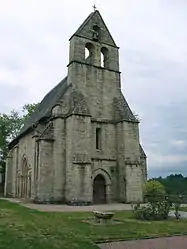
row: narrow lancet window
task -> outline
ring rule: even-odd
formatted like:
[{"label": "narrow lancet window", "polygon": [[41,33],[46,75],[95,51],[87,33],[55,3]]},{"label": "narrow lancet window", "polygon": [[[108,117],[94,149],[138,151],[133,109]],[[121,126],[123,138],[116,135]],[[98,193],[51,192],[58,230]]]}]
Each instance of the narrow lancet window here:
[{"label": "narrow lancet window", "polygon": [[99,149],[97,150],[101,149],[101,128],[96,128],[96,149]]}]

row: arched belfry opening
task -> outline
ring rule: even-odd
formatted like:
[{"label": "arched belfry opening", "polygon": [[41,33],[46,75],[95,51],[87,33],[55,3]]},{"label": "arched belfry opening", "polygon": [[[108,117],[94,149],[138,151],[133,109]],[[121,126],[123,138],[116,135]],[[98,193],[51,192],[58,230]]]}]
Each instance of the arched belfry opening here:
[{"label": "arched belfry opening", "polygon": [[101,174],[99,174],[94,178],[93,183],[93,203],[96,204],[105,204],[106,202],[106,182],[104,176]]},{"label": "arched belfry opening", "polygon": [[85,59],[87,63],[92,63],[93,61],[94,47],[92,43],[86,43],[85,48]]},{"label": "arched belfry opening", "polygon": [[107,48],[106,47],[102,47],[101,50],[101,67],[105,67],[105,68],[109,67],[109,52]]}]

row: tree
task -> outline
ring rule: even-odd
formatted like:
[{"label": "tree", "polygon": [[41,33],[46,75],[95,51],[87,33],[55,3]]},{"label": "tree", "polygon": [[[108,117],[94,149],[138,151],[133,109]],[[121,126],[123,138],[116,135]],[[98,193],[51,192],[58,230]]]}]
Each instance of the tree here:
[{"label": "tree", "polygon": [[150,180],[146,182],[144,189],[144,195],[148,202],[150,202],[154,200],[154,199],[158,199],[164,197],[166,194],[165,187],[158,181],[154,180]]},{"label": "tree", "polygon": [[0,168],[3,175],[3,182],[4,180],[5,169],[6,163],[6,159],[8,151],[8,145],[19,133],[24,124],[25,120],[35,111],[38,105],[39,104],[27,104],[23,106],[22,110],[22,114],[14,110],[11,111],[10,114],[0,114]]},{"label": "tree", "polygon": [[23,117],[23,121],[24,121],[31,116],[32,113],[36,110],[39,105],[39,103],[35,104],[36,103],[32,104],[25,104],[22,109]]},{"label": "tree", "polygon": [[167,194],[172,195],[182,195],[187,196],[187,178],[180,174],[172,174],[164,178],[160,177],[156,178],[153,179],[157,181],[158,181],[165,187]]}]

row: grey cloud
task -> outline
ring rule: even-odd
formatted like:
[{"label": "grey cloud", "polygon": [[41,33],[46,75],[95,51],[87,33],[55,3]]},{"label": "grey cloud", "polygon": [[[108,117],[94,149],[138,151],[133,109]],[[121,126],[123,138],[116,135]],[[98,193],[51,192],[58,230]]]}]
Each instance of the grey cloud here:
[{"label": "grey cloud", "polygon": [[0,97],[1,95],[0,102],[0,113],[9,112],[14,109],[16,110],[20,110],[23,105],[30,102],[32,98],[31,97],[26,86],[25,87],[19,86],[11,86],[6,84],[2,84],[0,81]]}]

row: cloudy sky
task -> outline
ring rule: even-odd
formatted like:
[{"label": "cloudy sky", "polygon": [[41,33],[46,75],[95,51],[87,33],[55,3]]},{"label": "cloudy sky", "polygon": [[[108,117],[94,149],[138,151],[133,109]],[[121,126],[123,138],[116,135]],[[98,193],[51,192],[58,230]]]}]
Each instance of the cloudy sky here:
[{"label": "cloudy sky", "polygon": [[[120,59],[122,75],[122,90],[132,109],[141,118],[140,131],[141,140],[148,157],[148,168],[150,177],[172,173],[181,173],[187,175],[187,45],[187,17],[186,13],[187,5],[187,0],[117,0],[113,1],[103,0],[96,0],[96,4],[115,40],[120,49]],[[67,74],[68,52],[68,40],[91,11],[94,0],[26,0],[0,0],[1,5],[0,12],[0,112],[8,112],[13,108],[19,110],[26,103],[39,102],[48,91],[52,88]]]}]

